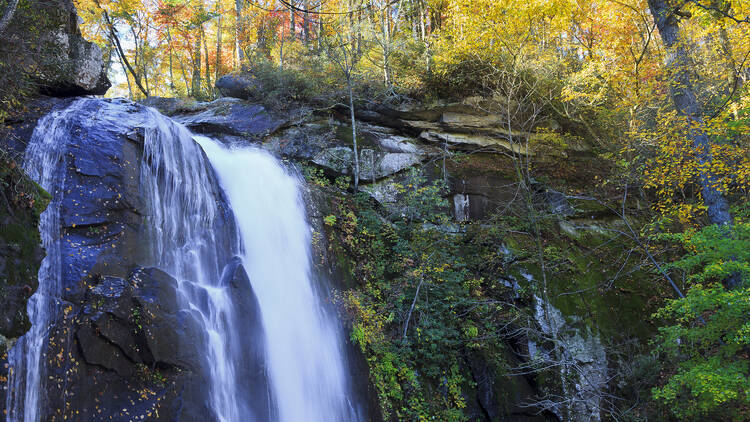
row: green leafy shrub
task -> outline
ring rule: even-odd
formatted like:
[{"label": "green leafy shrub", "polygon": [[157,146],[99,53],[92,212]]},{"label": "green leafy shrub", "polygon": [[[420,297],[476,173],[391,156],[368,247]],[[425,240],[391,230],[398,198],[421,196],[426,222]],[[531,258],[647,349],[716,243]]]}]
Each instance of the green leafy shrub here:
[{"label": "green leafy shrub", "polygon": [[[739,223],[732,229],[714,226],[666,237],[681,243],[688,253],[672,266],[686,271],[691,286],[684,298],[672,300],[654,315],[658,318],[663,318],[671,324],[661,328],[655,342],[657,351],[667,363],[662,384],[652,390],[653,397],[669,406],[676,417],[686,420],[746,420],[750,415],[750,310],[750,288],[747,278],[750,274],[750,224]],[[743,281],[739,287],[729,290],[721,283],[733,274],[741,274]]]}]

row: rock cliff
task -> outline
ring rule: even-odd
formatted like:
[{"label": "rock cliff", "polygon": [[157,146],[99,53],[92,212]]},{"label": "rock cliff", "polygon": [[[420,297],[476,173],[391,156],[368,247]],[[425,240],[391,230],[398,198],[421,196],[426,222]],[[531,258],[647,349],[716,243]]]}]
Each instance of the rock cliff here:
[{"label": "rock cliff", "polygon": [[[58,101],[50,100],[46,109],[65,110],[65,106],[76,109],[50,135],[63,144],[62,187],[53,193],[60,223],[58,256],[47,257],[60,260],[61,275],[59,297],[53,298],[57,308],[42,346],[45,350],[42,382],[44,393],[39,406],[42,420],[74,419],[97,420],[145,418],[204,421],[212,417],[206,402],[208,383],[206,355],[201,352],[206,335],[195,316],[182,305],[176,281],[162,271],[149,266],[149,233],[144,225],[145,197],[140,184],[143,156],[145,128],[153,126],[152,115],[145,107],[122,100],[84,100],[57,108]],[[226,283],[247,307],[243,311],[249,333],[257,332],[259,322],[253,294],[243,268],[232,261],[225,271]],[[262,350],[256,334],[248,334],[256,346],[247,348],[247,362],[243,363],[248,372],[258,374],[256,378],[248,377],[246,387],[262,403],[267,402],[264,376],[258,367]],[[35,285],[37,262],[26,267],[6,266],[3,271],[24,269],[27,273],[11,280],[13,291],[24,296],[17,304],[22,310]],[[39,114],[32,113],[15,121],[15,128],[0,142],[6,149],[19,141],[18,135],[32,136],[23,127],[34,126]],[[28,217],[27,230],[31,239],[26,259],[32,262],[40,257],[37,234],[33,219]],[[28,321],[21,317],[4,336],[20,336],[28,327]],[[215,179],[208,188],[220,203],[223,199]],[[2,391],[13,394],[19,386],[8,384],[4,375]],[[232,224],[231,213],[219,218],[218,224]],[[9,254],[3,256],[4,262],[19,259]],[[14,296],[9,294],[2,298],[11,302]]]}]

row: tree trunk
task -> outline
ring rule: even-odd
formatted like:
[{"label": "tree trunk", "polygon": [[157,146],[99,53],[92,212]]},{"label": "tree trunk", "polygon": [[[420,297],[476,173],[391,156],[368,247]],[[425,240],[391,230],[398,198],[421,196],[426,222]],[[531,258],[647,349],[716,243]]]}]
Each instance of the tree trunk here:
[{"label": "tree trunk", "polygon": [[[701,191],[709,220],[712,224],[728,227],[733,226],[733,221],[726,198],[718,189],[721,180],[711,171],[713,158],[711,148],[713,144],[707,134],[704,119],[704,111],[698,101],[693,82],[697,78],[691,65],[691,59],[689,55],[688,40],[680,32],[678,11],[665,0],[647,0],[667,52],[666,65],[673,75],[671,81],[671,92],[674,105],[678,113],[686,118],[688,128],[687,137],[692,142],[696,158],[699,163]],[[725,288],[732,289],[740,286],[743,280],[741,273],[737,272],[730,275],[724,282]]]},{"label": "tree trunk", "polygon": [[347,13],[348,21],[349,25],[347,35],[348,33],[348,42],[351,47],[349,47],[353,50],[356,48],[355,44],[353,32],[354,23],[353,12],[353,0],[348,0],[347,5]]},{"label": "tree trunk", "polygon": [[243,0],[235,0],[236,22],[235,42],[235,46],[237,53],[238,65],[241,66],[244,54],[242,49],[241,40],[243,36],[244,31],[243,3],[242,5]]},{"label": "tree trunk", "polygon": [[220,74],[220,69],[222,49],[222,15],[220,14],[218,18],[217,25],[217,37],[216,54],[215,75],[214,80],[218,81]]},{"label": "tree trunk", "polygon": [[710,169],[713,159],[711,151],[712,143],[707,134],[702,110],[697,98],[693,84],[694,76],[688,49],[685,44],[690,41],[681,36],[679,25],[679,16],[674,13],[675,9],[665,0],[647,0],[667,52],[666,65],[672,76],[670,83],[672,98],[676,111],[687,119],[688,129],[687,136],[692,142],[701,170],[700,178],[703,198],[711,224],[724,225],[731,225],[733,222],[726,199],[716,186],[720,180]]},{"label": "tree trunk", "polygon": [[180,68],[186,92],[188,96],[192,96],[191,87],[191,85],[186,73],[185,66],[181,57],[178,56],[178,63],[180,66]]},{"label": "tree trunk", "polygon": [[426,5],[424,4],[422,0],[417,1],[418,6],[419,20],[420,40],[423,41],[426,39],[426,30],[425,26],[426,20],[425,9]]},{"label": "tree trunk", "polygon": [[192,88],[191,88],[193,96],[197,98],[202,95],[201,94],[201,32],[198,31],[194,46],[193,62],[192,79]]},{"label": "tree trunk", "polygon": [[0,19],[0,35],[1,37],[4,31],[11,21],[14,14],[16,10],[19,0],[10,0],[6,6],[2,16]]},{"label": "tree trunk", "polygon": [[207,89],[206,91],[210,97],[212,92],[210,67],[209,52],[207,44],[207,37],[204,31],[203,26],[201,26],[201,31],[203,40],[203,44],[205,60],[205,73],[206,85]]},{"label": "tree trunk", "polygon": [[[324,33],[323,21],[321,13],[320,15],[319,13],[317,17],[318,21],[318,31],[317,35],[318,45],[318,50],[322,50],[323,44],[322,46],[322,41]],[[322,11],[322,4],[321,4],[317,7],[319,7],[319,11]]]},{"label": "tree trunk", "polygon": [[171,34],[168,26],[166,30],[168,44],[169,54],[169,67],[170,83],[170,87],[173,92],[176,91],[176,86],[174,82],[173,69],[173,52]]},{"label": "tree trunk", "polygon": [[305,44],[309,43],[310,37],[310,27],[309,29],[310,23],[309,11],[310,5],[309,0],[304,0],[304,8],[305,10],[303,16],[303,40]]},{"label": "tree trunk", "polygon": [[121,57],[118,51],[117,55],[119,59],[121,65],[126,79],[129,95],[129,99],[134,99],[132,87],[130,82],[130,78],[128,75],[128,71],[124,61],[123,60],[122,55]]},{"label": "tree trunk", "polygon": [[383,59],[384,81],[385,84],[388,89],[392,89],[391,82],[390,64],[391,46],[391,13],[390,6],[387,6],[384,10],[383,14],[384,19],[382,19],[383,23]]},{"label": "tree trunk", "polygon": [[107,75],[111,69],[112,65],[112,57],[114,50],[114,43],[110,35],[107,39],[108,43],[106,49],[106,57],[104,60],[104,71]]},{"label": "tree trunk", "polygon": [[[110,34],[115,43],[119,57],[125,68],[129,70],[133,77],[134,81],[141,92],[147,97],[149,96],[148,90],[142,86],[140,79],[135,71],[128,61],[123,50],[118,37],[115,30],[112,22],[109,17],[105,11],[104,16],[107,25],[109,26]],[[131,98],[132,96],[132,90],[131,92]]]},{"label": "tree trunk", "polygon": [[293,0],[289,0],[289,6],[290,28],[290,40],[292,43],[295,39],[295,17],[294,2]]},{"label": "tree trunk", "polygon": [[358,192],[359,172],[359,159],[358,154],[357,139],[356,124],[354,107],[353,100],[353,92],[351,80],[351,75],[347,76],[347,81],[349,96],[349,102],[350,114],[352,130],[353,144],[354,160],[354,193]]},{"label": "tree trunk", "polygon": [[[266,32],[266,24],[263,22],[259,22],[257,27],[256,46],[256,51],[260,53],[265,57],[270,59],[270,50],[267,45]],[[283,37],[283,29],[282,31],[282,39]]]}]

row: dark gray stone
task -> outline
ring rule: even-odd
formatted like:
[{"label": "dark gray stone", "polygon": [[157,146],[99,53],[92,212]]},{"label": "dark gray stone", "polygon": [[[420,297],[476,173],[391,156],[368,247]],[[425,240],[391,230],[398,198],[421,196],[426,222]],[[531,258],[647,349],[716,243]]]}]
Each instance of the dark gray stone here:
[{"label": "dark gray stone", "polygon": [[248,276],[239,257],[234,257],[224,268],[221,279],[221,284],[230,290],[230,294],[235,305],[234,314],[234,327],[242,327],[237,333],[236,338],[226,339],[237,350],[242,352],[234,355],[243,357],[235,363],[238,376],[239,397],[247,398],[239,404],[243,414],[250,420],[266,421],[272,419],[269,406],[273,399],[269,394],[269,385],[264,364],[265,360],[265,338],[263,330],[259,304]]},{"label": "dark gray stone", "polygon": [[243,75],[231,74],[223,76],[217,80],[215,86],[220,92],[222,96],[248,100],[255,98],[261,93],[262,89],[260,84],[256,79],[249,75]]},{"label": "dark gray stone", "polygon": [[197,106],[195,111],[174,116],[175,120],[183,124],[195,132],[206,134],[223,134],[241,136],[263,136],[274,132],[286,123],[285,119],[268,112],[263,106],[249,103],[233,98],[223,98]]}]

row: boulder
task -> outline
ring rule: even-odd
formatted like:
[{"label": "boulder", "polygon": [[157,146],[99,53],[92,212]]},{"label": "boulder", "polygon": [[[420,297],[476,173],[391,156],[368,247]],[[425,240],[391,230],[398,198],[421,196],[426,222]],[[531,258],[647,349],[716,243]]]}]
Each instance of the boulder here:
[{"label": "boulder", "polygon": [[323,149],[313,158],[312,162],[326,169],[336,175],[350,175],[352,171],[354,158],[353,151],[351,148],[340,146]]},{"label": "boulder", "polygon": [[422,160],[422,156],[416,153],[400,152],[394,152],[383,153],[370,149],[362,149],[360,152],[360,179],[364,181],[375,181],[395,174],[401,171],[420,164]]},{"label": "boulder", "polygon": [[60,26],[54,32],[47,35],[57,47],[55,53],[59,56],[54,59],[62,64],[60,71],[52,74],[46,74],[40,75],[39,83],[43,94],[61,97],[87,95],[104,95],[111,85],[106,73],[106,67],[102,57],[101,49],[95,44],[84,39],[78,27],[78,15],[72,2],[67,0],[55,0],[53,5],[43,7],[51,7],[50,15],[60,17]]},{"label": "boulder", "polygon": [[[421,163],[422,155],[414,153],[385,153],[369,149],[361,149],[359,157],[359,180],[364,181],[374,181],[388,177]],[[354,154],[351,148],[341,146],[322,149],[311,161],[335,175],[352,175],[354,167]]]},{"label": "boulder", "polygon": [[286,120],[269,112],[261,105],[253,104],[234,98],[221,98],[210,102],[197,105],[194,111],[174,116],[175,120],[183,124],[195,132],[211,135],[220,134],[255,137],[267,135],[276,131],[285,124]]},{"label": "boulder", "polygon": [[303,161],[312,160],[324,149],[338,144],[336,139],[334,133],[328,125],[323,123],[311,123],[306,125],[290,127],[271,137],[264,142],[264,148],[279,156]]},{"label": "boulder", "polygon": [[402,153],[408,153],[413,154],[418,153],[422,150],[415,144],[411,138],[397,135],[392,135],[388,136],[382,137],[377,140],[379,146],[383,149],[389,152]]},{"label": "boulder", "polygon": [[171,116],[179,112],[185,112],[187,113],[195,111],[199,108],[199,103],[191,99],[151,96],[139,101],[142,105],[156,109],[164,115]]},{"label": "boulder", "polygon": [[250,75],[230,74],[221,77],[217,80],[215,85],[221,94],[222,96],[236,98],[246,100],[252,99],[258,95],[261,91],[260,83]]}]

